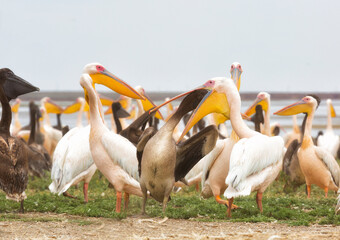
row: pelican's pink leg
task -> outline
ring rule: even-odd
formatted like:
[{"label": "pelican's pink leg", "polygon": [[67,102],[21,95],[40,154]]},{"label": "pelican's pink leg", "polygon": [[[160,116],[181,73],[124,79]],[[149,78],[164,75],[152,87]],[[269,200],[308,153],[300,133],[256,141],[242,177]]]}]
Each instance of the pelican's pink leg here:
[{"label": "pelican's pink leg", "polygon": [[84,202],[87,203],[88,201],[88,183],[86,183],[84,182],[83,188],[84,198]]},{"label": "pelican's pink leg", "polygon": [[117,191],[116,196],[117,197],[116,204],[116,212],[119,213],[121,212],[121,205],[122,197],[122,193]]}]

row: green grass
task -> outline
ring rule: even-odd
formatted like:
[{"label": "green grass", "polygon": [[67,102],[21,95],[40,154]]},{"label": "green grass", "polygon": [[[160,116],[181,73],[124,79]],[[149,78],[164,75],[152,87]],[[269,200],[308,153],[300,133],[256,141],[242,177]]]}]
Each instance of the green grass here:
[{"label": "green grass", "polygon": [[[329,192],[329,198],[324,198],[323,190],[315,186],[312,186],[312,198],[307,200],[305,192],[305,186],[302,186],[294,192],[287,194],[283,192],[283,176],[279,181],[275,181],[266,191],[263,196],[263,213],[261,214],[257,208],[255,200],[255,192],[250,196],[235,199],[234,203],[241,208],[232,211],[232,219],[226,218],[226,207],[221,205],[217,204],[213,198],[207,199],[203,199],[195,191],[193,187],[187,189],[176,194],[172,194],[172,200],[170,201],[166,210],[166,216],[170,218],[181,219],[190,219],[196,221],[220,221],[243,222],[272,222],[285,223],[292,225],[329,224],[336,225],[340,225],[340,215],[334,215],[334,211],[337,195],[333,192]],[[28,197],[25,201],[25,212],[42,212],[63,213],[74,215],[92,217],[101,217],[117,219],[122,219],[134,215],[140,214],[141,210],[142,199],[135,196],[131,196],[128,211],[119,214],[115,213],[115,203],[116,199],[114,190],[108,187],[108,181],[97,172],[94,176],[89,187],[89,203],[85,204],[83,202],[82,184],[77,188],[73,187],[69,189],[69,193],[79,198],[73,199],[55,195],[50,193],[48,189],[50,182],[49,176],[43,179],[36,178],[30,180],[26,193]],[[4,193],[0,192],[0,221],[62,221],[62,218],[54,217],[46,217],[28,218],[15,213],[19,208],[19,203],[7,200]],[[148,199],[146,210],[148,216],[153,217],[163,217],[161,204],[152,199]],[[92,224],[91,221],[79,220],[69,220],[82,225],[87,225]]]}]

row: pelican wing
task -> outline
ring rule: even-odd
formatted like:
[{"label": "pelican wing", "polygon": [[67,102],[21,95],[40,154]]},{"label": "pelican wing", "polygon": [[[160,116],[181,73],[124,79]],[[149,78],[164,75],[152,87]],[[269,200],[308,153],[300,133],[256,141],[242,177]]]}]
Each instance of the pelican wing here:
[{"label": "pelican wing", "polygon": [[108,131],[103,134],[101,139],[103,147],[114,163],[116,163],[132,177],[138,181],[139,181],[138,168],[138,163],[136,155],[136,148],[129,140],[122,136],[109,131]]},{"label": "pelican wing", "polygon": [[283,139],[280,137],[270,137],[263,135],[257,135],[250,138],[245,138],[238,141],[234,146],[231,153],[229,173],[226,179],[226,183],[236,189],[236,190],[244,188],[242,181],[253,174],[261,171],[267,167],[281,160],[285,151]]},{"label": "pelican wing", "polygon": [[216,143],[218,136],[218,131],[215,125],[210,125],[184,142],[181,142],[177,147],[176,158],[175,177],[175,181],[177,181],[185,177],[185,176],[190,170],[190,169],[194,167],[196,163],[211,151],[214,147]]},{"label": "pelican wing", "polygon": [[317,144],[318,146],[323,147],[330,151],[333,156],[335,157],[337,153],[337,151],[340,145],[340,139],[338,135],[335,135],[333,131],[327,131],[322,135],[320,135],[317,139]]},{"label": "pelican wing", "polygon": [[139,139],[137,146],[137,153],[138,165],[138,169],[139,177],[141,174],[141,167],[142,157],[144,150],[145,147],[148,141],[155,135],[157,131],[155,128],[151,127],[149,127],[142,133]]},{"label": "pelican wing", "polygon": [[[134,144],[137,145],[140,137],[141,137],[142,134],[146,124],[149,120],[154,114],[149,114],[148,112],[144,112],[143,114],[134,121],[126,128],[119,133],[121,135],[129,140]],[[144,146],[145,146],[144,144],[143,148],[144,150]]]},{"label": "pelican wing", "polygon": [[84,175],[88,170],[94,164],[91,153],[89,143],[90,126],[83,128],[75,128],[70,131],[61,139],[56,148],[53,156],[53,160],[54,158],[51,175],[52,182],[49,188],[51,192],[58,193],[60,194],[66,191],[72,184],[76,178],[80,175]]},{"label": "pelican wing", "polygon": [[339,188],[340,178],[340,168],[337,162],[330,152],[324,148],[322,147],[320,147],[314,146],[315,152],[317,156],[321,159],[326,166],[330,172],[334,181],[334,182]]}]

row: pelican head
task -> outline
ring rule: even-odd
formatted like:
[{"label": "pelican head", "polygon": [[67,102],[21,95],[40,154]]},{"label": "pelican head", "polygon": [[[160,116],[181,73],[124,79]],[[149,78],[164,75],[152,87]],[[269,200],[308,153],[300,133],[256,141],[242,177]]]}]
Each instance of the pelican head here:
[{"label": "pelican head", "polygon": [[207,81],[203,86],[205,89],[209,90],[208,92],[193,112],[181,136],[178,141],[180,141],[193,126],[201,119],[207,115],[211,113],[218,113],[225,118],[221,121],[221,120],[218,121],[223,122],[229,120],[230,114],[230,109],[227,97],[225,93],[227,88],[231,87],[236,88],[236,87],[232,79],[228,79],[223,77],[217,77]]},{"label": "pelican head", "polygon": [[295,115],[301,113],[305,113],[309,115],[311,113],[316,110],[320,102],[320,98],[318,96],[314,95],[309,95],[304,97],[299,101],[283,108],[280,110],[274,113],[275,115],[286,116],[291,115]]},{"label": "pelican head", "polygon": [[234,82],[237,87],[238,91],[240,88],[241,80],[240,82],[241,75],[243,71],[241,66],[240,63],[236,62],[232,63],[230,70],[231,76],[231,78],[232,78]]},{"label": "pelican head", "polygon": [[105,67],[98,63],[90,63],[85,66],[83,70],[83,74],[88,74],[92,79],[92,86],[94,86],[94,84],[99,84],[103,85],[120,94],[136,99],[145,99],[138,92],[122,80],[108,71]]},{"label": "pelican head", "polygon": [[270,94],[269,94],[266,92],[260,92],[257,96],[255,100],[252,105],[248,108],[244,114],[248,116],[250,116],[254,114],[256,110],[256,106],[261,104],[263,111],[267,112],[268,108],[268,103],[270,100]]}]

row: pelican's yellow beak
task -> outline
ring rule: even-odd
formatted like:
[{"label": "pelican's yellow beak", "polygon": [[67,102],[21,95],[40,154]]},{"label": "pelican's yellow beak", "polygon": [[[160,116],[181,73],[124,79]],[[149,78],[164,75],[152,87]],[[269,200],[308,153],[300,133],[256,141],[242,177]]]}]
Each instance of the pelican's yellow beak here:
[{"label": "pelican's yellow beak", "polygon": [[86,101],[87,104],[89,104],[89,99],[88,92],[85,87],[84,89],[83,87],[84,93],[84,97]]},{"label": "pelican's yellow beak", "polygon": [[11,107],[11,111],[14,113],[17,113],[20,106],[20,101],[16,101],[15,104],[14,103]]},{"label": "pelican's yellow beak", "polygon": [[213,120],[217,126],[223,123],[229,119],[227,118],[222,114],[216,113],[212,113],[212,116]]},{"label": "pelican's yellow beak", "polygon": [[122,80],[111,73],[105,69],[102,71],[97,73],[91,74],[90,75],[94,83],[103,85],[120,94],[131,98],[138,99],[143,99],[145,98],[141,95],[133,88]]},{"label": "pelican's yellow beak", "polygon": [[[143,107],[144,111],[148,111],[152,108],[153,108],[157,107],[149,97],[145,94],[144,93],[145,100],[141,100]],[[155,117],[159,119],[164,120],[164,119],[160,111],[158,109],[157,112],[155,115]]]},{"label": "pelican's yellow beak", "polygon": [[103,96],[100,96],[100,100],[103,106],[111,106],[113,102],[113,100]]},{"label": "pelican's yellow beak", "polygon": [[53,102],[53,101],[49,99],[48,98],[44,104],[47,114],[48,113],[60,114],[64,111],[62,107]]},{"label": "pelican's yellow beak", "polygon": [[241,72],[238,68],[234,68],[232,72],[231,70],[231,77],[237,87],[237,88],[239,92],[241,82],[241,78],[242,70]]},{"label": "pelican's yellow beak", "polygon": [[225,119],[225,120],[229,120],[230,110],[226,95],[223,93],[218,93],[213,89],[208,92],[194,111],[189,120],[181,136],[178,141],[179,143],[182,139],[193,126],[201,119],[207,115],[214,112],[215,113],[219,113],[223,115]]},{"label": "pelican's yellow beak", "polygon": [[330,108],[331,116],[332,118],[336,117],[336,113],[334,107],[332,103],[330,103]]},{"label": "pelican's yellow beak", "polygon": [[64,109],[63,114],[71,114],[76,112],[80,110],[81,106],[81,102],[80,104],[78,101],[68,106]]},{"label": "pelican's yellow beak", "polygon": [[310,113],[313,109],[312,105],[307,104],[303,99],[299,101],[283,108],[280,110],[274,113],[274,115],[286,116],[299,114],[300,113]]},{"label": "pelican's yellow beak", "polygon": [[252,116],[255,112],[256,107],[257,105],[261,105],[263,110],[264,110],[266,113],[268,109],[268,105],[267,101],[266,101],[262,99],[257,97],[252,105],[248,108],[244,114],[249,117],[250,116]]}]

